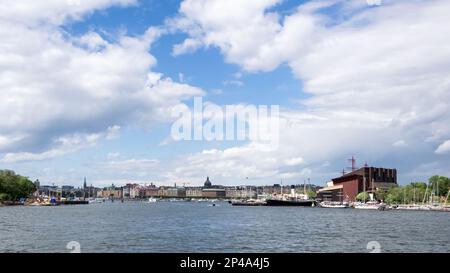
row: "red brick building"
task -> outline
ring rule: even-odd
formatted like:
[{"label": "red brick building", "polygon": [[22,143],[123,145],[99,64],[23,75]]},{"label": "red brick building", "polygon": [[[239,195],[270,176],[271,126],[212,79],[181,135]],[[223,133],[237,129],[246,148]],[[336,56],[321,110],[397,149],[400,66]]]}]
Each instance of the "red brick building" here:
[{"label": "red brick building", "polygon": [[385,190],[397,186],[397,169],[391,169],[371,167],[364,167],[339,177],[332,179],[332,184],[322,189],[317,192],[317,198],[321,200],[332,201],[355,201],[358,194],[364,191],[370,192],[374,192],[379,189],[383,189]]}]

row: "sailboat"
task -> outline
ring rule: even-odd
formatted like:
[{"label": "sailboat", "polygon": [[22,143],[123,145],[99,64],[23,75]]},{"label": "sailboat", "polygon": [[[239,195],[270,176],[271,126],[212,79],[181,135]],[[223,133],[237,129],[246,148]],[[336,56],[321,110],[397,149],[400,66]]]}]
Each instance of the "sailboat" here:
[{"label": "sailboat", "polygon": [[[355,209],[374,210],[385,210],[386,208],[386,206],[382,203],[377,202],[379,201],[374,200],[374,196],[373,193],[369,193],[370,201],[366,202],[365,198],[365,194],[364,197],[364,199],[362,203],[355,203],[354,206]],[[363,192],[366,192],[366,188],[365,187],[366,183],[366,179],[367,178],[363,177]]]},{"label": "sailboat", "polygon": [[346,202],[336,202],[324,201],[319,204],[319,206],[325,208],[349,208],[349,204]]}]

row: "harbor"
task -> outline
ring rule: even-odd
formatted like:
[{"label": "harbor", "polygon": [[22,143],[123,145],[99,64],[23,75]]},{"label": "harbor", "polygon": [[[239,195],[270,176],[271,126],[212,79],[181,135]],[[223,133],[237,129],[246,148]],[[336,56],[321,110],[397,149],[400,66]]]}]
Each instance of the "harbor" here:
[{"label": "harbor", "polygon": [[[0,200],[0,206],[48,206],[85,205],[103,203],[121,203],[135,201],[151,203],[164,202],[210,202],[213,206],[220,201],[225,201],[234,207],[240,206],[253,207],[304,207],[332,209],[342,209],[377,210],[381,211],[392,210],[427,211],[450,212],[449,196],[450,179],[442,176],[432,176],[429,183],[413,183],[403,186],[397,185],[397,169],[392,169],[369,167],[366,163],[363,167],[357,168],[353,156],[350,160],[352,164],[351,171],[347,173],[343,171],[342,175],[327,182],[325,187],[316,186],[311,183],[309,178],[304,180],[303,184],[291,185],[283,185],[283,181],[271,186],[225,186],[213,184],[208,176],[201,187],[179,186],[156,186],[153,182],[149,185],[131,184],[98,188],[88,184],[85,177],[82,188],[76,188],[72,186],[54,186],[42,185],[38,179],[33,183],[29,182],[30,193],[28,197],[23,196],[12,200]],[[5,171],[1,174],[20,177],[13,172]]]},{"label": "harbor", "polygon": [[[69,252],[68,244],[75,240],[85,253],[110,252],[257,252],[305,252],[309,253],[328,252],[367,252],[369,242],[378,242],[383,252],[448,252],[450,244],[448,233],[449,214],[448,193],[444,191],[448,178],[440,176],[431,177],[429,183],[397,184],[395,170],[364,166],[332,179],[325,187],[317,187],[308,179],[295,185],[277,184],[266,186],[223,186],[206,177],[202,186],[195,187],[183,185],[164,186],[131,184],[98,188],[88,184],[88,179],[84,179],[82,187],[40,185],[39,181],[29,184],[30,195],[26,198],[17,196],[16,200],[0,202],[1,241],[0,252]],[[2,172],[3,176],[23,178],[11,172]]]},{"label": "harbor", "polygon": [[0,252],[69,252],[65,245],[72,241],[80,242],[82,253],[125,252],[219,252],[227,253],[260,252],[264,253],[283,252],[368,252],[367,245],[369,241],[379,241],[383,252],[450,252],[450,240],[448,229],[450,214],[433,211],[409,211],[393,210],[381,212],[355,209],[327,209],[316,207],[236,207],[223,200],[171,202],[167,200],[149,204],[147,199],[142,201],[109,202],[78,206],[36,207],[10,207],[0,209],[0,218],[2,222]]}]

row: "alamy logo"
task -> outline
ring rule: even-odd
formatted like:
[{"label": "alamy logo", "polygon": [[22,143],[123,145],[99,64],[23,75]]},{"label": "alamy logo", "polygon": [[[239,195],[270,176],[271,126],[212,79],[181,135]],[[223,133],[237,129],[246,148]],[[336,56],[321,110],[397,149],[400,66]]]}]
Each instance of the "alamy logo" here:
[{"label": "alamy logo", "polygon": [[69,251],[70,249],[70,253],[81,253],[81,244],[79,242],[75,241],[70,241],[72,242],[67,243],[66,247]]},{"label": "alamy logo", "polygon": [[381,244],[377,241],[372,241],[368,242],[368,243],[366,247],[368,251],[369,249],[370,253],[381,253]]},{"label": "alamy logo", "polygon": [[279,105],[273,105],[269,106],[265,105],[227,105],[223,107],[212,103],[203,103],[202,97],[194,97],[194,103],[193,110],[182,106],[175,108],[172,114],[174,118],[178,118],[173,124],[171,130],[171,138],[176,141],[185,140],[228,141],[242,141],[247,140],[256,141],[278,145],[279,135]]}]

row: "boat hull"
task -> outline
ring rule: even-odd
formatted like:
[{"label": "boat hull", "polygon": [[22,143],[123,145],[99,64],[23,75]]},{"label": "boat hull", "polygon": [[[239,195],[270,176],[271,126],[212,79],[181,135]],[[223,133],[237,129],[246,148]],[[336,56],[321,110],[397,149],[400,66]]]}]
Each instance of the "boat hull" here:
[{"label": "boat hull", "polygon": [[380,207],[378,206],[355,206],[355,209],[370,210],[380,210]]},{"label": "boat hull", "polygon": [[311,207],[315,206],[315,201],[311,200],[300,200],[296,201],[284,200],[278,200],[270,199],[266,201],[266,206],[287,206],[306,207]]}]

